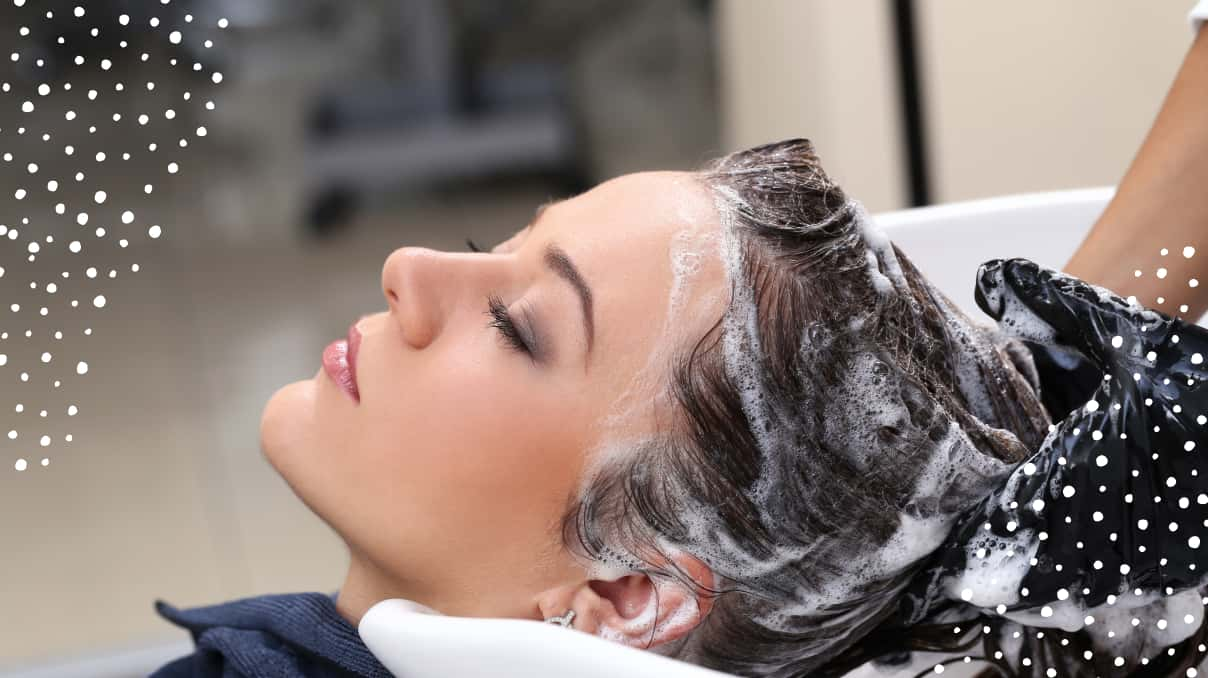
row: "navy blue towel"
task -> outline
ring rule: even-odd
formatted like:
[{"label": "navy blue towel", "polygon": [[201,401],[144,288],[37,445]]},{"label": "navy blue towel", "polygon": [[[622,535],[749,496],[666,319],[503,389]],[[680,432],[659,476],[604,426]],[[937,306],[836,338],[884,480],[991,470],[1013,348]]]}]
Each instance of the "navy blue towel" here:
[{"label": "navy blue towel", "polygon": [[196,646],[195,652],[166,664],[154,673],[150,678],[291,678],[295,677],[344,678],[390,678],[390,674],[365,646],[354,627],[337,612],[334,594],[309,592],[259,596],[208,606],[180,610],[158,599],[155,604],[157,612],[170,621],[190,631]]}]

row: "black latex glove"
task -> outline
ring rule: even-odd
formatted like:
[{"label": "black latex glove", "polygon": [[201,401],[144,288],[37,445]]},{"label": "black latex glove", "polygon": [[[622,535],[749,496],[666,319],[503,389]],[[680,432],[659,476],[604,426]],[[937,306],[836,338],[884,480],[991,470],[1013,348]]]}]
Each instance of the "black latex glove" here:
[{"label": "black latex glove", "polygon": [[[1201,584],[1208,573],[1208,467],[1207,387],[1208,330],[1129,303],[1112,293],[1023,259],[989,261],[978,270],[976,303],[1006,330],[1033,345],[1042,374],[1042,388],[1057,393],[1045,403],[1064,402],[1076,407],[1061,420],[1032,457],[1014,469],[1001,486],[955,525],[946,541],[912,583],[899,613],[910,624],[959,600],[996,612],[1032,609],[1066,600],[1089,609],[1134,589],[1166,595]],[[960,593],[972,582],[971,595]],[[996,575],[995,586],[984,585]]]}]

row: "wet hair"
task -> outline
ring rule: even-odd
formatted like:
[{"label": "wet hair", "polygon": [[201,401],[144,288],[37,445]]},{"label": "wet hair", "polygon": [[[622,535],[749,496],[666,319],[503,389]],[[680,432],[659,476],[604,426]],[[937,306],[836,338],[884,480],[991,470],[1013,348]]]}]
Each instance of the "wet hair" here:
[{"label": "wet hair", "polygon": [[[951,622],[895,627],[894,613],[903,590],[956,518],[1040,445],[1051,421],[1038,396],[1039,384],[1026,349],[971,321],[925,279],[902,252],[870,226],[868,217],[824,172],[809,141],[793,139],[726,155],[695,175],[716,199],[726,237],[732,301],[701,339],[672,356],[665,383],[676,413],[656,432],[595,468],[560,523],[565,542],[585,558],[679,583],[715,600],[712,610],[692,632],[653,651],[733,674],[757,676],[838,676],[870,660],[893,661],[914,650],[959,652],[985,657],[1007,675],[1042,675],[1046,666],[1057,666],[1062,675],[1089,675],[1112,668],[1083,661],[1081,652],[1091,647],[1087,633],[1023,628],[1021,644],[1035,650],[1029,666],[993,659],[1005,619],[969,607],[955,634]],[[669,549],[693,554],[715,573],[717,588],[708,590],[669,563]]]}]

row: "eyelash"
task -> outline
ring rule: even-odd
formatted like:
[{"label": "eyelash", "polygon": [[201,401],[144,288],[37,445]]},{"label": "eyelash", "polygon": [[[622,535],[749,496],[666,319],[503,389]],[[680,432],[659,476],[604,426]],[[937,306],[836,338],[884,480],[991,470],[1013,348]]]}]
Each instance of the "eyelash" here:
[{"label": "eyelash", "polygon": [[[497,329],[510,348],[533,358],[533,353],[531,349],[525,342],[517,328],[501,298],[496,295],[488,295],[487,302],[488,309],[487,313],[493,318],[488,325]],[[470,238],[466,238],[467,247],[474,252],[483,252]]]},{"label": "eyelash", "polygon": [[489,295],[487,300],[488,308],[487,313],[493,317],[490,326],[496,328],[508,344],[510,348],[533,357],[532,350],[525,342],[508,312],[506,307],[500,298],[495,295]]}]

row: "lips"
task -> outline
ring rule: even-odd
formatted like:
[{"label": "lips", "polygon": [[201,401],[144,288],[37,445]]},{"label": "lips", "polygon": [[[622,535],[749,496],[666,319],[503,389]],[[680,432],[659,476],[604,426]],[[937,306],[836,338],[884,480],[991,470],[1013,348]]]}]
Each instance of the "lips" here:
[{"label": "lips", "polygon": [[333,341],[323,350],[322,361],[324,372],[356,403],[360,402],[359,390],[356,377],[356,361],[362,337],[355,323],[350,327],[346,338]]}]

